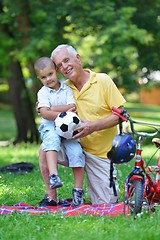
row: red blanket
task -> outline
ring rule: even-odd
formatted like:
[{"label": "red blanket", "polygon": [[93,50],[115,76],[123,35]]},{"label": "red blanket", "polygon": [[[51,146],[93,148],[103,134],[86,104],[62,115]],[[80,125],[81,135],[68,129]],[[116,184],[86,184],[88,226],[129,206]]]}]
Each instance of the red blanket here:
[{"label": "red blanket", "polygon": [[53,214],[60,213],[63,215],[68,216],[77,216],[81,214],[85,215],[89,214],[90,215],[99,216],[97,215],[103,216],[107,216],[105,215],[112,216],[117,216],[121,214],[124,214],[124,203],[122,202],[115,204],[83,204],[77,207],[70,206],[66,206],[60,205],[62,206],[48,207],[42,207],[32,206],[23,202],[15,204],[12,206],[0,206],[0,214],[11,214],[14,212],[22,213],[39,214],[44,214],[48,212]]}]

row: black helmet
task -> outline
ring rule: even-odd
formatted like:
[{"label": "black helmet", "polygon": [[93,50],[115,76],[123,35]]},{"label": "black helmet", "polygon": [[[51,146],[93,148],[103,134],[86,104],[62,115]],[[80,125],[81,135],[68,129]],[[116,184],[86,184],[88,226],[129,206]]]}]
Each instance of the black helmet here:
[{"label": "black helmet", "polygon": [[116,135],[113,140],[112,143],[112,147],[110,151],[108,152],[107,156],[113,163],[118,164],[126,163],[133,159],[134,156],[136,151],[136,142],[134,138],[129,134],[121,133],[123,134]]}]

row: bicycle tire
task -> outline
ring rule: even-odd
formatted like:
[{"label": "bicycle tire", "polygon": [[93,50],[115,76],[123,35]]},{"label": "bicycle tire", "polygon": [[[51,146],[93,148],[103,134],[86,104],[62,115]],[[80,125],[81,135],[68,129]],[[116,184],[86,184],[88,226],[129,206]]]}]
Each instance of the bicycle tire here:
[{"label": "bicycle tire", "polygon": [[129,213],[134,214],[136,214],[141,213],[142,209],[143,199],[143,193],[144,189],[142,181],[137,180],[133,180],[129,182],[128,195],[127,203],[128,205]]}]

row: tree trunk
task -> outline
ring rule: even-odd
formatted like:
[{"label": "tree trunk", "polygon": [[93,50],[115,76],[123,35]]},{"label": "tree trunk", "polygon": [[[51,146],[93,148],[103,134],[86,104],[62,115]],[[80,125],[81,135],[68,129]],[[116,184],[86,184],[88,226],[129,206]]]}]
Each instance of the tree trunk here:
[{"label": "tree trunk", "polygon": [[18,61],[14,62],[11,58],[10,61],[10,69],[11,75],[8,79],[10,98],[11,96],[11,101],[16,121],[17,127],[17,136],[14,142],[14,144],[18,143],[19,142],[28,142],[33,143],[35,140],[38,144],[39,136],[39,135],[35,121],[31,102],[29,96],[27,89],[25,85],[20,64]]}]

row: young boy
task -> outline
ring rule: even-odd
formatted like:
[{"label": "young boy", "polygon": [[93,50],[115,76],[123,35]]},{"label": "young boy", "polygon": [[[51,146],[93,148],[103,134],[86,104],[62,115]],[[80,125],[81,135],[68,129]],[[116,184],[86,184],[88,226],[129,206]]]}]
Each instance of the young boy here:
[{"label": "young boy", "polygon": [[60,149],[61,141],[62,143],[67,157],[69,162],[69,165],[73,170],[75,185],[72,191],[73,197],[72,205],[77,206],[83,203],[84,199],[83,186],[83,178],[84,172],[85,158],[79,141],[71,139],[71,140],[64,139],[57,135],[55,129],[55,125],[54,121],[60,112],[68,111],[70,109],[75,110],[76,108],[75,102],[72,91],[69,87],[64,84],[63,81],[58,81],[57,76],[57,70],[54,64],[50,58],[46,57],[42,57],[35,62],[34,67],[37,77],[41,81],[44,86],[38,91],[38,109],[42,118],[41,119],[41,124],[39,128],[40,133],[42,141],[42,149],[46,152],[46,156],[49,172],[49,182],[51,188],[57,188],[62,187],[62,183],[58,175],[57,163],[58,159],[58,153]]}]

